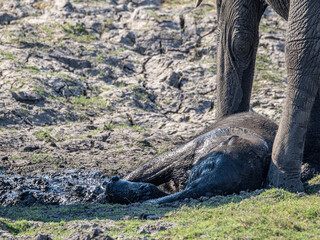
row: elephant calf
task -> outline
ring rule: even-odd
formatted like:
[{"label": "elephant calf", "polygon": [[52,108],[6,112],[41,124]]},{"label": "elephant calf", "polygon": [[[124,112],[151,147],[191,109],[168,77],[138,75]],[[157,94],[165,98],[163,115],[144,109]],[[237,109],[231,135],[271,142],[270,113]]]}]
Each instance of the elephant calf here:
[{"label": "elephant calf", "polygon": [[[238,193],[243,190],[253,190],[263,187],[267,174],[270,161],[271,148],[277,129],[277,125],[270,120],[255,113],[241,113],[224,118],[216,123],[204,134],[187,143],[161,155],[145,164],[134,171],[123,180],[116,177],[112,178],[106,189],[107,200],[111,203],[129,203],[157,198],[151,202],[155,203],[165,203],[188,198],[197,198],[202,196],[223,195],[227,194]],[[170,196],[166,193],[175,193]],[[155,186],[159,186],[162,190],[159,189]]]}]

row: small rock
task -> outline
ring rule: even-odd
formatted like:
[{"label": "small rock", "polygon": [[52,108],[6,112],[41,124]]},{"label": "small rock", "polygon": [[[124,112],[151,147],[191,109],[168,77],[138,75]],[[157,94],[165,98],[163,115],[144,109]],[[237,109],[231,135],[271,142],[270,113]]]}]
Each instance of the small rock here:
[{"label": "small rock", "polygon": [[77,185],[78,186],[74,186],[71,191],[72,195],[79,197],[84,197],[85,193],[85,188],[83,186]]},{"label": "small rock", "polygon": [[94,230],[92,236],[92,238],[98,237],[99,235],[103,234],[103,231],[101,229],[97,228],[95,229]]},{"label": "small rock", "polygon": [[63,11],[62,10],[69,12],[73,12],[74,9],[72,5],[69,0],[55,0],[55,9],[59,11]]},{"label": "small rock", "polygon": [[8,12],[0,11],[0,24],[8,24],[12,21],[16,19],[16,17],[12,15],[7,13]]},{"label": "small rock", "polygon": [[150,234],[150,232],[143,228],[139,230],[138,233],[139,234]]},{"label": "small rock", "polygon": [[146,147],[152,147],[152,145],[149,141],[145,140],[141,140],[143,141],[139,141],[140,145]]},{"label": "small rock", "polygon": [[73,233],[68,236],[69,237],[64,238],[64,240],[90,240],[92,239],[89,234],[81,231],[77,231]]},{"label": "small rock", "polygon": [[23,148],[23,151],[26,152],[32,152],[36,150],[40,149],[40,147],[36,145],[29,145],[31,146],[27,146]]},{"label": "small rock", "polygon": [[35,240],[52,240],[52,238],[50,238],[50,236],[46,234],[40,234],[35,236]]},{"label": "small rock", "polygon": [[83,60],[74,58],[67,57],[56,55],[51,55],[49,56],[61,62],[74,69],[75,69],[91,68],[92,67],[91,62],[87,60]]},{"label": "small rock", "polygon": [[22,102],[36,102],[40,101],[44,99],[44,97],[37,92],[34,91],[29,89],[25,89],[27,90],[23,90],[16,92],[12,92],[12,95],[17,101]]},{"label": "small rock", "polygon": [[161,218],[161,216],[157,214],[153,215],[149,215],[145,218],[148,220],[156,220]]}]

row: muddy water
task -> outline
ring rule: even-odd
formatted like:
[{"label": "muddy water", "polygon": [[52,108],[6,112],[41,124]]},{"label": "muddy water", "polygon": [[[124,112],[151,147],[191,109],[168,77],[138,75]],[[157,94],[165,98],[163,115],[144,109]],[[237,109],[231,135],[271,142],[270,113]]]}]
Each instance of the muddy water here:
[{"label": "muddy water", "polygon": [[84,169],[74,169],[61,172],[56,172],[46,173],[42,175],[25,176],[15,175],[8,175],[4,172],[0,172],[0,204],[4,206],[13,205],[24,205],[29,206],[35,204],[54,204],[65,205],[77,203],[93,202],[100,203],[105,203],[105,187],[108,181],[107,176],[102,172],[93,170],[87,171]]}]

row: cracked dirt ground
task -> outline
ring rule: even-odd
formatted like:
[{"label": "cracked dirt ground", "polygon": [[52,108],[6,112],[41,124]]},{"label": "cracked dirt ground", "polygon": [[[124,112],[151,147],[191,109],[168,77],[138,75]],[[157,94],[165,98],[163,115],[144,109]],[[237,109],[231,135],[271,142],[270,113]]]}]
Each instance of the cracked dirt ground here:
[{"label": "cracked dirt ground", "polygon": [[[1,172],[25,174],[81,168],[99,169],[109,176],[116,174],[122,176],[146,161],[196,135],[215,120],[216,32],[217,25],[215,1],[206,2],[195,10],[193,2],[149,0],[117,0],[75,1],[0,0],[0,160]],[[280,106],[283,99],[286,77],[284,69],[284,22],[271,11],[267,11],[263,18],[252,104],[254,110],[277,120],[280,115]]]}]

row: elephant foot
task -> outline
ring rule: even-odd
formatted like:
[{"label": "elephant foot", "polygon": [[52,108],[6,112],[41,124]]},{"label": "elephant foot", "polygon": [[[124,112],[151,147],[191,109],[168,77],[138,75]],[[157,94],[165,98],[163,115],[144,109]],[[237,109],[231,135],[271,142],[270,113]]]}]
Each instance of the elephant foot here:
[{"label": "elephant foot", "polygon": [[278,188],[282,188],[291,192],[303,192],[304,188],[302,182],[300,178],[300,174],[295,174],[293,175],[279,169],[279,168],[275,166],[273,162],[270,165],[270,166],[268,174],[266,187],[271,188],[273,187]]}]

